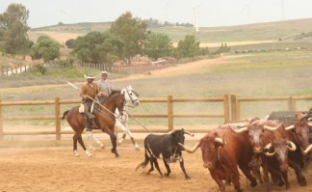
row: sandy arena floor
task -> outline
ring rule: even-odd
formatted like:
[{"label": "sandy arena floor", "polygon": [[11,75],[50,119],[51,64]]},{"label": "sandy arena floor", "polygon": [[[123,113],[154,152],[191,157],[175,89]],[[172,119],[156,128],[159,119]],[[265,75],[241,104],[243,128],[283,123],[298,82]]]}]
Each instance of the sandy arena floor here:
[{"label": "sandy arena floor", "polygon": [[[0,149],[0,192],[53,192],[57,191],[62,192],[93,192],[97,191],[106,192],[136,192],[140,191],[159,192],[167,191],[174,192],[199,192],[203,191],[210,192],[214,192],[218,191],[217,185],[211,178],[207,170],[202,167],[201,152],[199,151],[193,154],[184,154],[185,164],[186,170],[192,179],[186,181],[178,163],[171,165],[172,172],[170,177],[161,178],[156,170],[149,175],[145,175],[148,169],[140,169],[135,172],[135,167],[143,161],[144,150],[137,151],[130,145],[126,144],[119,147],[120,158],[115,158],[108,147],[106,149],[93,151],[93,157],[87,158],[84,153],[80,149],[80,157],[74,157],[70,146],[54,147],[14,148],[9,148],[5,147]],[[290,175],[291,189],[288,191],[303,192],[312,191],[312,174],[311,167],[305,174],[308,180],[308,187],[299,187],[294,179],[292,169]],[[241,184],[244,191],[263,191],[263,187],[259,186],[252,190],[242,175],[241,180]],[[283,187],[273,186],[274,191],[286,191]],[[159,162],[163,172],[166,172],[161,159]],[[232,186],[227,186],[227,191],[234,191]]]}]

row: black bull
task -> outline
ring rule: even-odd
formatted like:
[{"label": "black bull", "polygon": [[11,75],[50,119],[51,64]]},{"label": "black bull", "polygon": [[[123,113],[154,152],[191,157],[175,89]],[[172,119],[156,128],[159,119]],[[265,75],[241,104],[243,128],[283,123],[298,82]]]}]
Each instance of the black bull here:
[{"label": "black bull", "polygon": [[159,167],[157,159],[161,155],[166,168],[168,172],[164,175],[168,177],[171,171],[169,165],[169,163],[175,162],[179,160],[181,168],[185,176],[185,179],[191,179],[188,175],[185,170],[183,157],[182,156],[182,152],[183,148],[178,144],[184,144],[185,139],[184,134],[188,134],[192,136],[194,135],[181,129],[179,130],[173,131],[167,134],[159,135],[151,134],[146,137],[144,141],[145,153],[145,160],[136,167],[136,170],[141,167],[145,168],[150,161],[151,167],[147,174],[150,174],[154,169],[154,164],[162,178],[163,175]]}]

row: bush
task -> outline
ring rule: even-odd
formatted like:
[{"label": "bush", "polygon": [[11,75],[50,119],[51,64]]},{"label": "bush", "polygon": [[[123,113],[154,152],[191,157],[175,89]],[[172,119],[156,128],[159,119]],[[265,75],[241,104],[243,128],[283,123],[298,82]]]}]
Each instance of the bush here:
[{"label": "bush", "polygon": [[45,75],[47,72],[47,70],[45,66],[41,65],[36,65],[33,69],[35,73],[40,73],[38,74]]}]

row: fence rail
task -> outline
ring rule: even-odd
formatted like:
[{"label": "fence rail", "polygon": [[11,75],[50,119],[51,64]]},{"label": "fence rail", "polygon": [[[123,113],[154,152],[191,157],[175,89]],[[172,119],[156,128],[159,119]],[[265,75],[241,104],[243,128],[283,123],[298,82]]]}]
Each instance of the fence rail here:
[{"label": "fence rail", "polygon": [[[70,104],[79,104],[81,100],[60,100],[60,98],[55,98],[55,100],[43,101],[26,101],[4,102],[0,101],[0,139],[5,135],[27,135],[50,134],[55,134],[56,140],[60,140],[62,134],[71,133],[67,131],[61,131],[61,105]],[[167,112],[163,113],[151,113],[147,114],[137,113],[131,115],[136,118],[167,118],[168,122],[168,130],[172,130],[174,125],[174,118],[188,118],[192,117],[201,118],[223,118],[225,123],[230,121],[229,100],[229,95],[224,95],[223,97],[207,98],[173,98],[171,95],[166,98],[141,98],[140,101],[142,103],[167,103]],[[3,126],[3,121],[12,121],[16,120],[55,120],[55,131],[50,131],[14,132],[4,131]],[[223,107],[223,113],[174,113],[174,104],[179,102],[216,102],[220,103]],[[54,105],[54,116],[7,116],[3,113],[3,107],[14,106],[26,106],[43,105]],[[142,132],[138,130],[134,130],[134,132]]]},{"label": "fence rail", "polygon": [[[224,95],[223,97],[205,98],[174,98],[173,96],[169,96],[166,98],[141,98],[140,103],[166,103],[167,111],[162,113],[135,113],[130,115],[136,118],[167,118],[169,131],[173,129],[174,121],[175,118],[223,118],[224,123],[241,121],[241,114],[242,110],[241,107],[242,103],[247,103],[251,105],[258,102],[286,102],[289,111],[293,111],[297,110],[297,101],[312,101],[312,96],[301,96],[279,97],[241,97],[239,98],[235,95]],[[55,100],[43,101],[26,101],[4,102],[0,101],[0,140],[5,135],[30,135],[53,134],[55,135],[56,140],[60,140],[62,134],[73,133],[70,131],[62,131],[61,126],[61,106],[68,104],[79,104],[80,100],[62,100],[59,98],[55,98]],[[3,126],[3,121],[14,121],[17,120],[55,120],[55,131],[50,131],[4,131]],[[4,114],[3,108],[11,106],[33,106],[36,105],[54,105],[54,115],[44,116],[9,116]],[[192,103],[197,102],[218,103],[223,109],[222,113],[174,113],[174,104],[184,102],[190,102]],[[133,132],[147,132],[143,130],[133,130]],[[198,132],[206,132],[206,130],[195,130]],[[154,133],[160,130],[153,130]]]}]

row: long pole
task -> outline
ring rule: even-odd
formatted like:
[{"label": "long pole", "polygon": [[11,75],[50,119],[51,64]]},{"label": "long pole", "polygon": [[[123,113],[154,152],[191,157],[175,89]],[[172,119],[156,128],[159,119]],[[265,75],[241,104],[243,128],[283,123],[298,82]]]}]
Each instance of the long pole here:
[{"label": "long pole", "polygon": [[[96,103],[100,106],[102,107],[108,112],[116,117],[116,115],[109,110],[103,105],[96,100],[91,97],[88,96],[89,99]],[[78,91],[80,91],[80,89],[76,86],[70,82],[68,80],[67,82],[68,84],[72,86],[72,87]],[[104,111],[99,110],[102,112]]]}]

